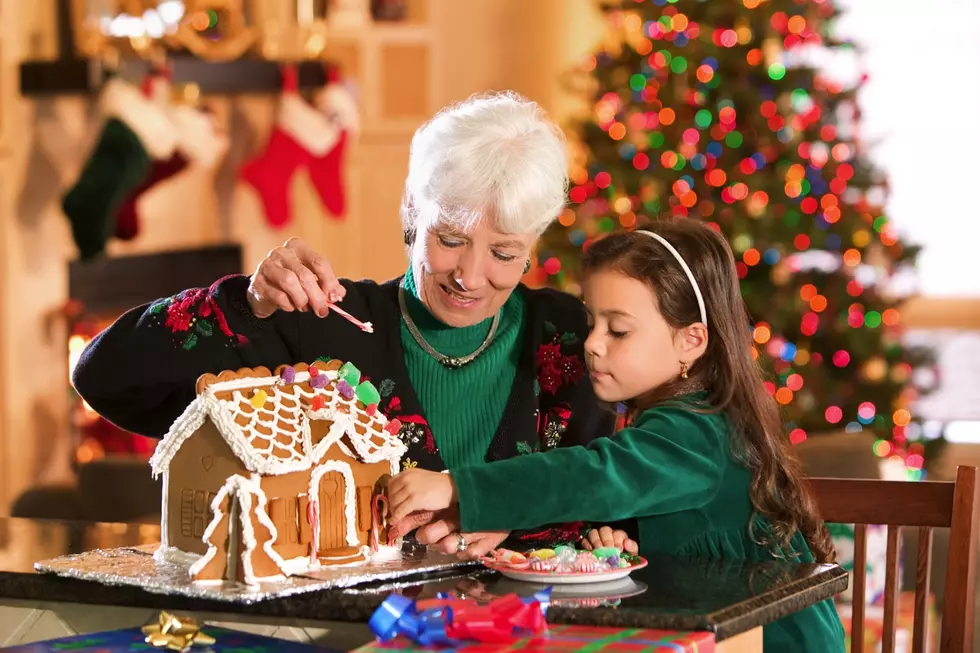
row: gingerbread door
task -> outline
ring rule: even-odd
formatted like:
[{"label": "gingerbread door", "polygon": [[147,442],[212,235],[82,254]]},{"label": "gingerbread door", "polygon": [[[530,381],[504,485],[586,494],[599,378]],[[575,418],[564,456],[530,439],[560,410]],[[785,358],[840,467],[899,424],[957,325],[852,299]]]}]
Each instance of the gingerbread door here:
[{"label": "gingerbread door", "polygon": [[331,471],[323,475],[319,481],[319,516],[320,530],[318,548],[318,553],[322,555],[331,550],[344,549],[348,547],[345,535],[347,525],[344,502],[345,492],[345,480],[342,473]]}]

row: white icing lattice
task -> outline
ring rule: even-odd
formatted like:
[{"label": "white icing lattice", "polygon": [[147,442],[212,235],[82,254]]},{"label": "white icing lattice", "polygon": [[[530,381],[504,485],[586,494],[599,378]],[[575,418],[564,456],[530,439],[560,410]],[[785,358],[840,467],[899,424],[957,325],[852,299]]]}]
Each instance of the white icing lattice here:
[{"label": "white icing lattice", "polygon": [[[154,478],[164,472],[184,441],[200,428],[206,419],[210,419],[236,455],[251,472],[267,475],[278,475],[308,469],[324,458],[333,445],[339,444],[345,453],[366,463],[388,460],[394,472],[406,448],[397,435],[386,432],[387,418],[377,409],[371,416],[359,405],[356,397],[347,400],[337,389],[337,372],[319,371],[328,380],[324,388],[303,387],[312,379],[309,372],[296,372],[293,383],[285,383],[280,376],[238,378],[212,384],[189,405],[158,445],[150,461]],[[328,420],[333,422],[326,437],[316,445],[312,444],[310,420]],[[261,390],[267,396],[257,408],[251,402]],[[316,397],[322,397],[323,407],[313,412],[312,406]],[[354,448],[352,453],[341,441],[345,434]],[[231,399],[218,399],[220,393],[231,393]]]}]

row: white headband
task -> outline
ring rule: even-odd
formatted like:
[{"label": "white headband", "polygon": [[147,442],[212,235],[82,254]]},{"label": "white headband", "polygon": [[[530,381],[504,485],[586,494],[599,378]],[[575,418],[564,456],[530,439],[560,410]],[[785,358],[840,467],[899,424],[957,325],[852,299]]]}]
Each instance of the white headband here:
[{"label": "white headband", "polygon": [[691,270],[679,252],[663,237],[653,232],[642,230],[638,230],[635,232],[650,236],[662,244],[675,258],[686,274],[692,286],[699,305],[701,321],[707,326],[706,309],[702,294],[693,274]]}]

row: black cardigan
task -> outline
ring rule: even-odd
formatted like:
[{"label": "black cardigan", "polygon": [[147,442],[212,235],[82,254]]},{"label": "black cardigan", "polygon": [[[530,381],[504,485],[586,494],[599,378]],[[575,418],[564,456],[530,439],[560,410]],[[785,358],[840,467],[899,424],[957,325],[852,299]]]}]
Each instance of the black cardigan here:
[{"label": "black cardigan", "polygon": [[[440,472],[445,468],[408,375],[401,342],[397,292],[400,278],[384,283],[342,280],[347,292],[342,307],[358,319],[373,322],[374,334],[365,333],[338,314],[319,319],[311,312],[277,312],[265,320],[254,317],[245,297],[250,278],[238,275],[223,278],[206,289],[193,289],[128,311],[92,341],[81,356],[71,376],[74,387],[95,411],[121,428],[151,437],[162,437],[195,396],[195,383],[200,374],[263,366],[273,371],[279,365],[335,358],[353,363],[381,392],[380,410],[403,424],[399,434],[408,447],[403,464]],[[516,291],[524,294],[527,309],[523,349],[511,394],[485,457],[487,462],[562,446],[582,445],[612,433],[615,416],[596,402],[584,365],[583,342],[589,331],[582,303],[570,295],[550,289],[530,289],[522,285]],[[570,529],[549,532],[550,539],[568,539],[574,536]]]}]

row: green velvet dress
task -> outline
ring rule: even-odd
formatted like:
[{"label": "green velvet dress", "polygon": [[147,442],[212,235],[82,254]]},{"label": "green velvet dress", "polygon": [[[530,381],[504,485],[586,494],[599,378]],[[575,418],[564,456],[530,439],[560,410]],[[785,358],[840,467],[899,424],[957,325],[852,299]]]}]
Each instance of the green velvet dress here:
[{"label": "green velvet dress", "polygon": [[[697,413],[691,407],[699,397],[690,395],[674,405],[657,407],[641,414],[633,425],[608,438],[597,439],[586,447],[572,447],[495,462],[489,465],[464,467],[451,471],[457,487],[463,532],[530,528],[545,523],[583,520],[598,524],[637,517],[641,555],[664,554],[758,561],[773,560],[771,552],[753,541],[748,529],[754,513],[749,496],[750,472],[732,456],[730,441],[730,423],[724,415]],[[768,653],[844,653],[844,629],[832,600],[827,600],[764,626],[764,650]],[[789,544],[798,561],[811,563],[815,561],[803,537],[798,532]],[[758,517],[757,526],[765,529],[765,523]]]}]

